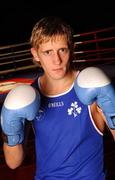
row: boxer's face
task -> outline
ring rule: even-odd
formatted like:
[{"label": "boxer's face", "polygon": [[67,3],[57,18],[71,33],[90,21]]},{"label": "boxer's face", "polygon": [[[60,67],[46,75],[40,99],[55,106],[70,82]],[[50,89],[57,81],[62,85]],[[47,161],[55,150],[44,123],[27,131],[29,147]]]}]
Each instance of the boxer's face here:
[{"label": "boxer's face", "polygon": [[65,37],[66,36],[61,36],[59,35],[54,38],[56,39],[52,39],[52,37],[50,40],[39,45],[39,48],[37,52],[35,49],[31,49],[31,51],[34,57],[37,62],[40,62],[41,65],[44,70],[46,76],[53,79],[60,79],[64,77],[65,76],[68,69],[69,63],[70,51],[68,47],[67,41]]}]

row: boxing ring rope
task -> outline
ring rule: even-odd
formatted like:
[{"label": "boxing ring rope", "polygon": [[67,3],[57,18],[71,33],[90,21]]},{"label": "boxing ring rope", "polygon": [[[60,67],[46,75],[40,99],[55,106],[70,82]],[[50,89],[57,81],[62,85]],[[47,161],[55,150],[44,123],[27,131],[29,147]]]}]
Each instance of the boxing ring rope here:
[{"label": "boxing ring rope", "polygon": [[93,40],[90,40],[82,42],[75,42],[75,45],[82,44],[86,44],[91,43],[100,42],[112,40],[115,40],[115,37],[110,37],[112,38],[106,38]]},{"label": "boxing ring rope", "polygon": [[75,37],[84,36],[88,36],[89,35],[101,33],[113,31],[115,30],[115,27],[110,27],[108,28],[100,29],[96,31],[89,32],[78,34],[72,35]]},{"label": "boxing ring rope", "polygon": [[[115,62],[115,27],[112,27],[108,28],[102,29],[95,31],[75,34],[73,37],[74,37],[75,51],[74,50],[75,59],[72,61],[76,64],[81,63],[79,64],[84,63],[89,65],[101,63],[106,64],[110,64]],[[6,73],[10,73],[18,71],[24,71],[22,70],[37,68],[37,65],[33,63],[32,56],[30,52],[30,45],[27,41],[23,43],[11,45],[8,45],[0,47],[0,75],[5,75]]]},{"label": "boxing ring rope", "polygon": [[75,58],[74,62],[81,62],[79,63],[85,62],[85,63],[89,62],[93,64],[101,63],[106,64],[114,63],[115,61],[115,27],[110,27],[112,28],[108,28],[95,31],[80,34],[76,34],[74,35],[75,41],[75,50],[74,55],[75,53]]},{"label": "boxing ring rope", "polygon": [[32,69],[36,67],[37,65],[33,63],[32,57],[30,51],[30,46],[28,42],[23,43],[17,44],[5,46],[0,47],[0,75],[7,74],[5,73],[10,73],[16,71],[24,70],[28,69]]},{"label": "boxing ring rope", "polygon": [[[100,62],[100,59],[97,58],[93,59],[88,59],[93,56],[91,55],[95,55],[91,53],[95,53],[99,52],[101,56],[102,55],[109,53],[115,52],[115,48],[110,49],[112,50],[107,49],[101,50],[97,50],[87,51],[83,51],[75,52],[75,54],[81,54],[85,53],[87,54],[81,57],[88,58],[87,60],[84,61],[98,61],[99,60]],[[109,60],[114,60],[115,58],[113,57],[106,58],[105,56],[105,58],[101,58],[102,61],[103,59],[107,60],[111,59]],[[77,61],[79,61],[78,58]],[[82,58],[81,62],[83,60]],[[89,53],[89,54],[88,55],[88,53]],[[75,61],[76,63],[76,60]]]}]

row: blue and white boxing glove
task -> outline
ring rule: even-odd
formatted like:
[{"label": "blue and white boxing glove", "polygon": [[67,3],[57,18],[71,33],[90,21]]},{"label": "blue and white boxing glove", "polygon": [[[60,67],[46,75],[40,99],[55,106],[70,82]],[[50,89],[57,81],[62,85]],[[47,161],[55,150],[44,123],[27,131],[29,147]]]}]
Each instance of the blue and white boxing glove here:
[{"label": "blue and white boxing glove", "polygon": [[10,146],[14,146],[23,142],[24,138],[24,130],[25,120],[27,120],[32,121],[38,113],[40,104],[40,96],[38,91],[31,86],[26,84],[22,84],[24,85],[20,85],[12,89],[7,95],[3,104],[1,112],[1,125],[3,133],[5,136],[7,140],[8,145]]},{"label": "blue and white boxing glove", "polygon": [[76,80],[75,81],[75,89],[76,93],[83,104],[88,105],[89,105],[96,101],[98,105],[102,110],[106,118],[108,125],[111,129],[115,129],[115,90],[111,82],[111,81],[105,73],[100,68],[94,67],[89,67],[84,69],[79,73],[79,74]]}]

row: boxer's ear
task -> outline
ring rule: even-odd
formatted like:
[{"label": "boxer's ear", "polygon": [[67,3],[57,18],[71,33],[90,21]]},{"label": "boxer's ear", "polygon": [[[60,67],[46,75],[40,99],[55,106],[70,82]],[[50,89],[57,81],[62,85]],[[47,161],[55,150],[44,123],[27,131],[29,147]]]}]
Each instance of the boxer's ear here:
[{"label": "boxer's ear", "polygon": [[35,61],[39,62],[40,61],[36,50],[34,50],[36,49],[32,47],[31,49],[31,53],[33,56]]}]

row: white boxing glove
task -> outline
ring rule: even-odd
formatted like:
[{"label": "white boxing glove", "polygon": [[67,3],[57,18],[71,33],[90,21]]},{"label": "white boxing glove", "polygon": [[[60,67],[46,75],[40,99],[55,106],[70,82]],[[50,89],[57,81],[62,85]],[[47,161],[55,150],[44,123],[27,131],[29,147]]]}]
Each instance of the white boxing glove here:
[{"label": "white boxing glove", "polygon": [[25,119],[32,121],[36,116],[39,110],[40,102],[40,96],[38,91],[31,86],[26,84],[22,84],[24,85],[19,85],[10,91],[7,95],[3,104],[3,106],[1,112],[1,124],[2,130],[6,137],[7,137],[7,141],[8,145],[13,146],[14,146],[19,143],[22,143],[24,138],[24,129]]},{"label": "white boxing glove", "polygon": [[75,81],[75,85],[74,87],[77,95],[83,104],[88,105],[92,104],[95,100],[96,101],[98,105],[102,110],[105,115],[106,118],[109,126],[111,129],[115,129],[115,90],[109,78],[100,68],[94,67],[90,67],[86,68],[80,72],[76,80]]}]

